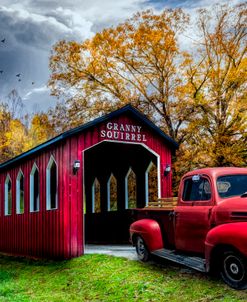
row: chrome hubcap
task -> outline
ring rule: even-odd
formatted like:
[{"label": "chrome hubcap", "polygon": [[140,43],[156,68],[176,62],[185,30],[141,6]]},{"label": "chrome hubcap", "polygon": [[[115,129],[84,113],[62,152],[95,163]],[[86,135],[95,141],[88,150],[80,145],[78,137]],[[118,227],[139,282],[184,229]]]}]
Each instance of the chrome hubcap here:
[{"label": "chrome hubcap", "polygon": [[140,238],[138,238],[137,247],[138,245],[138,252],[140,256],[144,256],[145,254],[145,247],[142,239]]},{"label": "chrome hubcap", "polygon": [[231,280],[235,282],[238,281],[236,282],[242,281],[245,275],[245,269],[241,261],[234,255],[228,255],[224,260],[224,269],[226,277]]},{"label": "chrome hubcap", "polygon": [[238,266],[234,263],[233,262],[230,266],[230,269],[233,274],[238,274],[239,270]]}]

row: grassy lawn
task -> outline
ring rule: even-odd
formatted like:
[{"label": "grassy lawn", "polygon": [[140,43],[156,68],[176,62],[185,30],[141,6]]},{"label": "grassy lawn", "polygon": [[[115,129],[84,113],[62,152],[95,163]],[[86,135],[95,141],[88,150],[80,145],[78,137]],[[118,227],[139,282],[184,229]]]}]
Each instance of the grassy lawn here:
[{"label": "grassy lawn", "polygon": [[152,264],[154,263],[143,264],[135,261],[103,255],[88,255],[72,260],[59,262],[51,261],[40,261],[0,256],[0,301],[46,301],[145,301],[209,301],[247,301],[247,291],[235,291],[229,288],[219,280],[199,273],[182,268],[169,263],[165,264]]}]

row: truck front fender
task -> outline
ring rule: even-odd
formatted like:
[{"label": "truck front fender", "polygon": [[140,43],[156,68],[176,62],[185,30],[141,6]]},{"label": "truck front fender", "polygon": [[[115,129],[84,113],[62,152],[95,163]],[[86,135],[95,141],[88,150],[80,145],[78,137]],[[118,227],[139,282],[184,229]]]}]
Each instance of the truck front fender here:
[{"label": "truck front fender", "polygon": [[227,247],[225,246],[231,247],[237,250],[247,258],[247,222],[237,222],[233,223],[223,224],[215,227],[209,231],[206,237],[205,244],[205,250],[206,266],[208,271],[209,269],[210,263],[212,259],[213,251],[218,247]]},{"label": "truck front fender", "polygon": [[150,219],[141,219],[131,224],[130,229],[130,237],[133,244],[135,244],[135,239],[138,235],[142,237],[146,244],[149,251],[150,252],[163,248],[163,242],[161,230],[159,225],[157,221]]}]

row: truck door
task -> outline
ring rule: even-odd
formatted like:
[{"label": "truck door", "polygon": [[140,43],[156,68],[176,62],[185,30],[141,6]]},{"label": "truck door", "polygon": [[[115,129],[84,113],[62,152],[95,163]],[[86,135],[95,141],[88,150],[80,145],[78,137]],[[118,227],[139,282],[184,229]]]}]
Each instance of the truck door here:
[{"label": "truck door", "polygon": [[210,228],[210,217],[213,205],[212,187],[210,180],[207,176],[195,175],[185,179],[183,183],[182,192],[179,204],[175,209],[175,243],[176,249],[184,251],[200,253],[204,253],[204,244],[206,235]]}]

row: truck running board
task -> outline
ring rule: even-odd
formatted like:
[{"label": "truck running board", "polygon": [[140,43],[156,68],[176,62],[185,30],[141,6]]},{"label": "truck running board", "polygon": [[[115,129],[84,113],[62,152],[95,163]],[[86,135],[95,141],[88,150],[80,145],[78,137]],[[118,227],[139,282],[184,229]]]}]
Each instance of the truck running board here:
[{"label": "truck running board", "polygon": [[165,249],[160,249],[152,252],[153,255],[181,264],[194,269],[201,272],[206,272],[205,263],[205,259],[198,257],[191,257],[186,255],[180,254],[176,251]]}]

